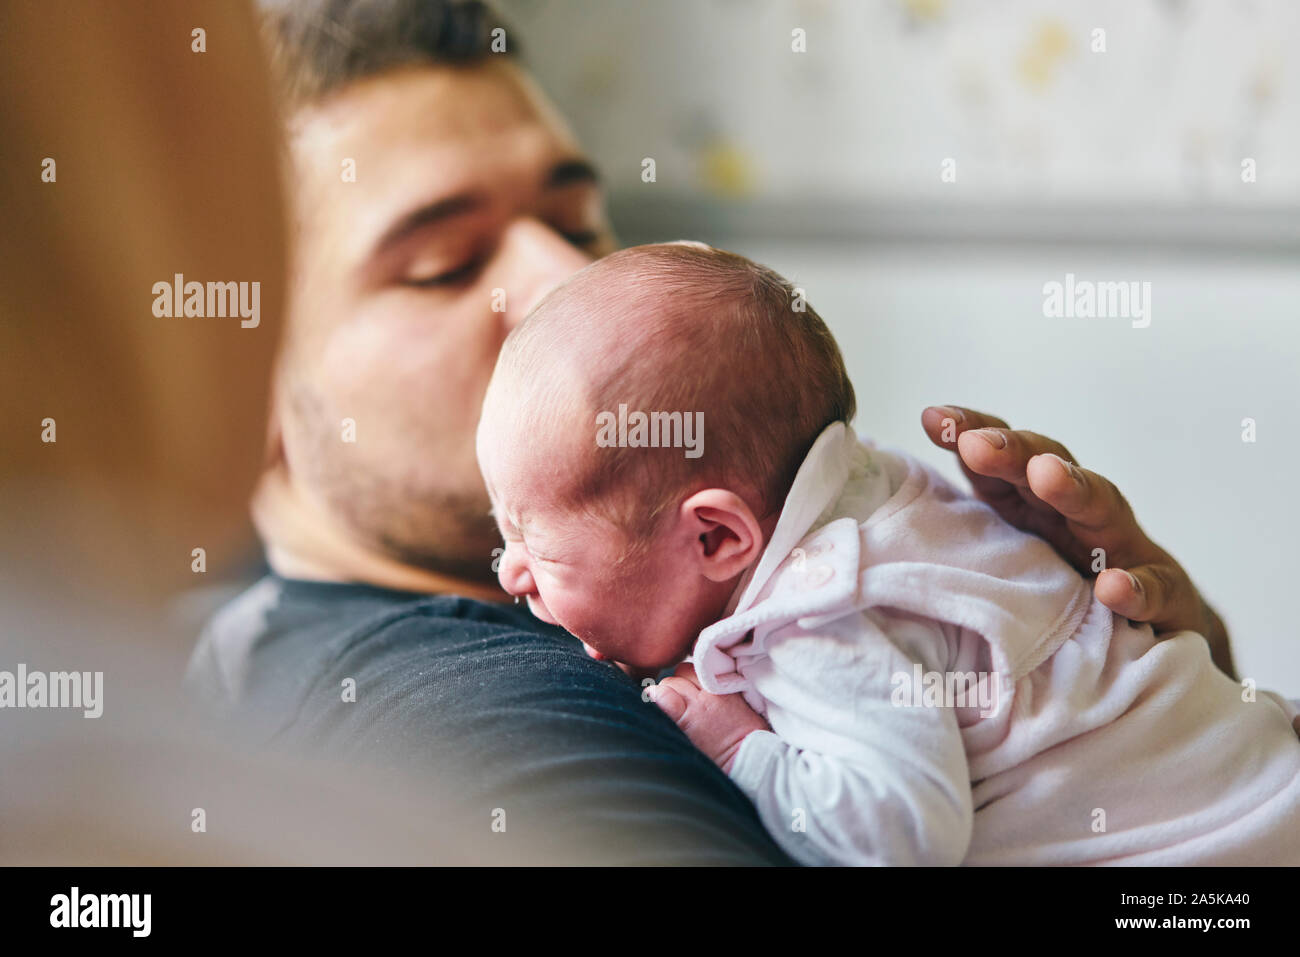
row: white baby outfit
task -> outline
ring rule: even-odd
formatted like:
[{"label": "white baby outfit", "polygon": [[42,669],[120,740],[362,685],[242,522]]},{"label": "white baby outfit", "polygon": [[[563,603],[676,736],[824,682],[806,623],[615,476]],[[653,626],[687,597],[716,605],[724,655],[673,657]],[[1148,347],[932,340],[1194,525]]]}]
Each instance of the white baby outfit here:
[{"label": "white baby outfit", "polygon": [[[866,446],[841,422],[822,432],[794,481],[769,545],[733,598],[728,616],[701,632],[692,656],[701,685],[715,694],[741,692],[773,729],[746,736],[729,774],[755,804],[767,829],[794,859],[811,864],[1300,864],[1300,742],[1291,726],[1296,708],[1267,691],[1252,697],[1213,666],[1204,637],[1188,632],[1157,642],[1150,628],[1116,617],[1095,599],[1089,584],[1040,539],[1021,532],[915,459]],[[991,674],[992,701],[953,707],[920,705],[916,679],[922,671],[944,680],[955,673]]]}]

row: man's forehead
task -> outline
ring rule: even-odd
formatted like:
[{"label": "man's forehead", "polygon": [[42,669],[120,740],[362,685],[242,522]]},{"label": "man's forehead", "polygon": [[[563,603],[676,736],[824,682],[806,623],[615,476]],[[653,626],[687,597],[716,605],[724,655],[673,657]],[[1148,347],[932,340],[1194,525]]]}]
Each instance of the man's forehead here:
[{"label": "man's forehead", "polygon": [[[575,140],[546,101],[532,87],[525,74],[511,66],[423,67],[396,71],[362,81],[301,112],[293,125],[296,166],[330,192],[329,205],[345,212],[353,239],[363,249],[418,206],[457,195],[495,196],[542,188],[558,164],[579,155]],[[355,166],[355,177],[339,195],[340,171],[345,160]],[[315,206],[322,188],[313,188],[308,198]]]},{"label": "man's forehead", "polygon": [[[402,69],[357,81],[320,103],[302,108],[291,123],[297,152],[351,150],[348,157],[365,157],[372,169],[397,168],[415,150],[426,156],[426,161],[452,166],[462,156],[464,169],[446,172],[470,172],[484,161],[481,146],[496,144],[520,147],[534,141],[537,152],[574,150],[577,144],[561,119],[523,72],[507,65],[488,64],[480,66],[433,66]],[[394,152],[409,154],[399,159]]]}]

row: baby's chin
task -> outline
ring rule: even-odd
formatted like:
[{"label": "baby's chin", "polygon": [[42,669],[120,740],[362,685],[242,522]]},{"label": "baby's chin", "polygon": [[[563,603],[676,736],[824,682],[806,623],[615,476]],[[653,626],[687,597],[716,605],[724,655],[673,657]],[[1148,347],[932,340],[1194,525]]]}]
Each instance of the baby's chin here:
[{"label": "baby's chin", "polygon": [[616,662],[648,672],[655,672],[674,667],[687,657],[694,645],[696,635],[684,635],[671,643],[671,650],[658,655],[636,656],[637,661],[630,661],[625,647],[620,654],[616,644],[605,641],[602,636],[572,628],[552,615],[540,597],[529,595],[526,599],[531,614],[543,622],[563,628],[579,640],[588,656],[596,660]]},{"label": "baby's chin", "polygon": [[635,662],[623,662],[644,672],[656,673],[673,668],[680,663],[690,654],[694,644],[693,639],[678,643],[673,652],[656,655],[649,655]]},{"label": "baby's chin", "polygon": [[690,645],[680,654],[669,656],[654,656],[636,661],[628,661],[625,656],[615,653],[607,653],[591,643],[591,639],[605,647],[610,647],[593,636],[586,638],[578,636],[587,655],[595,660],[614,662],[634,668],[642,672],[653,674],[672,667],[681,662],[689,653]]},{"label": "baby's chin", "polygon": [[555,626],[563,627],[560,622],[554,618],[541,600],[530,595],[526,597],[526,602],[531,613],[537,618],[545,623]]}]

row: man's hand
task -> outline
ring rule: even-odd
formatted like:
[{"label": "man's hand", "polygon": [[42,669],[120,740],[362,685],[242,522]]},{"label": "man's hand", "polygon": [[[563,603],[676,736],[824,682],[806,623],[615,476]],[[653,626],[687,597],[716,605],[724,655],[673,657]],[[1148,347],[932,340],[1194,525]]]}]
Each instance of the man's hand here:
[{"label": "man's hand", "polygon": [[743,739],[753,731],[770,730],[765,720],[748,706],[741,694],[717,695],[701,690],[693,665],[685,662],[678,665],[672,676],[647,689],[647,696],[676,723],[696,747],[718,765],[724,773],[728,773]]},{"label": "man's hand", "polygon": [[1030,431],[1012,430],[1002,419],[954,406],[938,406],[925,409],[921,422],[932,443],[955,453],[976,495],[1013,525],[1042,537],[1083,574],[1093,575],[1093,549],[1103,549],[1105,569],[1097,577],[1095,591],[1102,604],[1130,620],[1150,622],[1158,635],[1189,629],[1206,636],[1215,665],[1236,679],[1225,627],[1215,612],[1206,604],[1182,567],[1142,531],[1124,497],[1110,481],[1077,465],[1068,450],[1055,441]]}]

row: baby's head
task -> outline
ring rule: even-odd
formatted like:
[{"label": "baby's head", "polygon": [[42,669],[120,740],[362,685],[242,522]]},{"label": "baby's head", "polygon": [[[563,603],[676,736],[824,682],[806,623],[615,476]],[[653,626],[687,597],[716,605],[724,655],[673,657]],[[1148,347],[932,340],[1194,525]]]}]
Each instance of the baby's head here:
[{"label": "baby's head", "polygon": [[690,242],[629,248],[594,263],[551,292],[507,338],[485,399],[477,439],[479,461],[507,547],[498,564],[501,583],[509,593],[525,597],[537,617],[562,626],[603,655],[643,669],[664,667],[684,658],[700,630],[720,618],[743,573],[760,558],[800,464],[820,432],[835,420],[851,421],[856,402],[842,358],[829,329],[789,283],[773,272],[739,256]]}]

